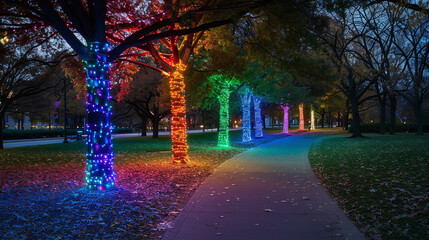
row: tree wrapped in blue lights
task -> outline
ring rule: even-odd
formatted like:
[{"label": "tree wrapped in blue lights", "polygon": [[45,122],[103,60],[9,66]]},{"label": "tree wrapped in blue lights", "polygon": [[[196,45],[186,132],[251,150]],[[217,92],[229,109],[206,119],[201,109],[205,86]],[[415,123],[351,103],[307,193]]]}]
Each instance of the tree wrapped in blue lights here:
[{"label": "tree wrapped in blue lights", "polygon": [[251,90],[246,87],[244,87],[240,94],[241,101],[242,105],[242,131],[243,129],[242,140],[243,142],[247,142],[252,140],[251,135],[251,122],[250,115],[251,107],[251,103],[253,95],[251,91]]},{"label": "tree wrapped in blue lights", "polygon": [[97,42],[88,43],[89,59],[84,61],[85,68],[87,75],[87,100],[86,104],[88,120],[86,126],[86,131],[88,135],[86,142],[88,148],[87,159],[86,182],[88,189],[96,189],[103,190],[113,187],[116,177],[113,168],[113,154],[111,140],[111,130],[110,119],[112,112],[112,108],[110,104],[110,90],[109,71],[111,64],[107,60],[108,45]]},{"label": "tree wrapped in blue lights", "polygon": [[262,138],[263,136],[263,125],[261,113],[261,97],[258,97],[254,96],[253,99],[254,110],[255,128],[255,138]]}]

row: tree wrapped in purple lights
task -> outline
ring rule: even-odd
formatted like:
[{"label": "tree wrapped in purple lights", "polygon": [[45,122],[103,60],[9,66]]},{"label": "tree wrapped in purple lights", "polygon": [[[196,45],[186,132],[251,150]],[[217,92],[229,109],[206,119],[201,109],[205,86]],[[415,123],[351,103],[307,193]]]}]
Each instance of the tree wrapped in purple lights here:
[{"label": "tree wrapped in purple lights", "polygon": [[288,105],[288,104],[283,105],[281,104],[280,106],[283,110],[283,129],[282,133],[288,134],[286,133],[288,133],[289,123],[289,109],[290,109]]},{"label": "tree wrapped in purple lights", "polygon": [[112,65],[107,59],[107,53],[109,49],[107,43],[92,42],[88,44],[88,60],[84,60],[85,68],[87,75],[87,100],[86,104],[88,120],[86,127],[86,131],[88,135],[86,143],[88,147],[87,159],[86,182],[88,189],[97,189],[101,190],[108,189],[114,186],[116,176],[113,170],[113,161],[114,155],[112,150],[110,118],[112,114],[112,108],[110,102],[111,97],[110,92],[109,70]]}]

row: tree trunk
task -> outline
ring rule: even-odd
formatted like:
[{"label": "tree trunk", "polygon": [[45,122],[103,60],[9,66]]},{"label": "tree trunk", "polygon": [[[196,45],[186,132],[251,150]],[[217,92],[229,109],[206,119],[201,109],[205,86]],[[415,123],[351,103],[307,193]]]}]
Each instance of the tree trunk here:
[{"label": "tree trunk", "polygon": [[49,110],[48,116],[49,128],[50,131],[52,127],[51,122],[51,115]]},{"label": "tree trunk", "polygon": [[155,138],[158,138],[159,136],[159,123],[161,119],[157,116],[156,116],[152,119],[151,120],[153,128],[153,136],[151,137]]},{"label": "tree trunk", "polygon": [[361,131],[360,128],[360,117],[358,107],[358,100],[356,99],[351,99],[352,111],[352,126],[353,132],[352,137],[362,137]]},{"label": "tree trunk", "polygon": [[331,128],[333,124],[332,123],[332,115],[330,112],[328,115],[328,127]]},{"label": "tree trunk", "polygon": [[204,108],[202,112],[203,124],[203,131],[202,129],[203,133],[205,133],[206,126],[205,121],[206,123],[205,118],[205,110]]},{"label": "tree trunk", "polygon": [[380,113],[379,111],[380,117],[379,115],[380,119],[379,133],[381,134],[385,134],[385,130],[386,126],[385,127],[386,121],[386,100],[384,94],[383,97],[379,96],[378,97],[378,102],[380,109]]},{"label": "tree trunk", "polygon": [[339,111],[337,114],[337,127],[342,127],[341,113]]},{"label": "tree trunk", "polygon": [[391,94],[389,95],[390,105],[390,132],[388,133],[393,134],[395,133],[396,125],[396,115],[397,101],[396,96],[395,94]]},{"label": "tree trunk", "polygon": [[314,110],[313,106],[311,104],[310,117],[310,128],[311,130],[315,130],[315,125],[316,125],[315,121]]},{"label": "tree trunk", "polygon": [[189,163],[187,136],[186,104],[185,95],[185,84],[184,80],[183,71],[185,70],[186,66],[182,64],[176,64],[176,70],[170,74],[169,81],[170,94],[171,104],[171,132],[173,156],[173,163]]},{"label": "tree trunk", "polygon": [[218,98],[220,106],[219,111],[219,120],[218,139],[218,147],[228,147],[230,146],[229,137],[229,104],[230,94],[229,87],[228,85],[221,89],[219,96],[218,97]]},{"label": "tree trunk", "polygon": [[263,136],[263,126],[261,112],[261,98],[257,97],[254,97],[253,100],[254,106],[254,110],[255,128],[255,138],[262,138]]},{"label": "tree trunk", "polygon": [[423,120],[421,106],[419,103],[419,105],[415,105],[414,107],[415,119],[416,117],[417,130],[416,134],[419,135],[423,135]]},{"label": "tree trunk", "polygon": [[87,73],[87,107],[88,121],[86,125],[87,141],[87,160],[86,183],[88,189],[104,190],[114,187],[114,183],[116,179],[116,175],[113,169],[113,154],[111,142],[111,132],[110,119],[112,112],[110,102],[110,90],[109,71],[111,64],[106,59],[107,44],[95,42],[93,43],[88,43],[88,51],[90,51],[90,60],[84,61],[85,68]]},{"label": "tree trunk", "polygon": [[263,128],[266,129],[265,116],[264,114],[262,117],[263,124]]},{"label": "tree trunk", "polygon": [[288,133],[289,125],[289,107],[287,106],[282,106],[282,108],[284,112],[283,126],[283,130],[282,132],[286,134]]},{"label": "tree trunk", "polygon": [[147,136],[147,124],[148,118],[146,116],[142,117],[144,116],[140,116],[141,122],[142,120],[141,126],[142,130],[141,128],[141,136],[144,137],[142,136]]},{"label": "tree trunk", "polygon": [[321,119],[321,128],[324,128],[325,124],[325,110],[326,109],[322,108]]},{"label": "tree trunk", "polygon": [[304,105],[302,102],[299,106],[299,129],[300,131],[304,131],[305,129],[304,111]]},{"label": "tree trunk", "polygon": [[349,116],[350,112],[349,105],[350,107],[349,99],[347,99],[346,102],[344,120],[344,130],[348,130],[349,120]]},{"label": "tree trunk", "polygon": [[252,140],[251,135],[250,108],[252,97],[252,93],[247,87],[243,94],[240,94],[242,106],[242,113],[243,111],[242,120],[243,131],[242,140],[243,142],[247,142]]}]

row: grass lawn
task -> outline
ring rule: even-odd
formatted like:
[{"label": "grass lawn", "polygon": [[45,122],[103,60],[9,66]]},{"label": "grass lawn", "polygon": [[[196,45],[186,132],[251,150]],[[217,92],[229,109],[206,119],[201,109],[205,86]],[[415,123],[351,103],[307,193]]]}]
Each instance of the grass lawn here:
[{"label": "grass lawn", "polygon": [[159,140],[148,137],[120,138],[113,140],[115,155],[115,170],[117,174],[116,188],[105,192],[92,192],[85,189],[84,177],[86,144],[82,142],[74,142],[67,144],[56,144],[17,148],[0,149],[0,239],[155,239],[161,236],[201,182],[221,163],[248,148],[283,137],[280,130],[265,130],[266,136],[262,139],[256,139],[248,143],[241,143],[241,131],[230,131],[232,147],[228,149],[216,147],[218,133],[190,134],[188,140],[190,146],[189,153],[192,162],[187,165],[171,164],[171,141],[169,136],[160,136]]},{"label": "grass lawn", "polygon": [[428,218],[429,198],[429,136],[417,136],[413,134],[380,135],[374,134],[368,134],[366,138],[356,139],[343,136],[331,136],[312,146],[309,155],[310,162],[314,172],[330,194],[339,204],[350,218],[369,239],[429,239],[429,222]]}]

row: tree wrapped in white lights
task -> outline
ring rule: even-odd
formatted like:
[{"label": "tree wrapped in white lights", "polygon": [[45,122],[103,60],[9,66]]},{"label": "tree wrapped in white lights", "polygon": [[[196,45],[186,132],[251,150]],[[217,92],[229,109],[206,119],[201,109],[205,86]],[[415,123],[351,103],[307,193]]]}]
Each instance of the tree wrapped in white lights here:
[{"label": "tree wrapped in white lights", "polygon": [[314,112],[314,108],[315,107],[311,106],[310,117],[311,118],[310,123],[310,128],[311,130],[315,130],[315,121]]}]

